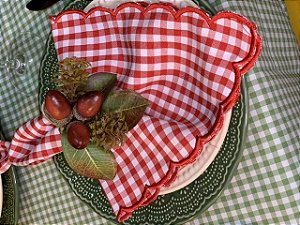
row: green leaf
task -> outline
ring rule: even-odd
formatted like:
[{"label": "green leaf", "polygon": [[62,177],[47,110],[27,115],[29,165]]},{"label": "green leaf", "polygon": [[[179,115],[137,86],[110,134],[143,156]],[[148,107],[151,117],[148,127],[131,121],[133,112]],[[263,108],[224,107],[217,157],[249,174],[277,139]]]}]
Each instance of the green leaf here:
[{"label": "green leaf", "polygon": [[88,78],[86,86],[86,91],[93,91],[95,90],[102,91],[103,94],[108,94],[115,85],[117,81],[117,76],[116,74],[108,73],[97,73],[90,75]]},{"label": "green leaf", "polygon": [[99,147],[91,143],[85,148],[80,150],[74,148],[68,143],[66,132],[62,133],[62,144],[64,157],[71,168],[80,175],[95,179],[111,180],[115,177],[117,170],[117,164],[114,157],[113,153],[109,150]]},{"label": "green leaf", "polygon": [[117,91],[112,91],[107,97],[102,106],[101,112],[104,113],[110,112],[113,113],[121,113],[125,116],[125,120],[127,124],[129,130],[133,128],[140,120],[144,114],[145,111],[149,104],[148,100],[147,100],[137,93],[133,91],[129,90],[115,90]]}]

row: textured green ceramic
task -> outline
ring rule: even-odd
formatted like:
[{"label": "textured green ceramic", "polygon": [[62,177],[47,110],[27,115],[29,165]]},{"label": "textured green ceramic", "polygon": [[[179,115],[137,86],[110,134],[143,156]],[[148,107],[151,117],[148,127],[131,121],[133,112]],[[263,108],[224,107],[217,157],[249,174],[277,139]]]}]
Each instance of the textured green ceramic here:
[{"label": "textured green ceramic", "polygon": [[7,171],[1,175],[3,190],[3,204],[1,216],[0,220],[0,224],[16,224],[17,222],[19,209],[18,207],[18,203],[19,199],[18,194],[16,174],[14,167],[12,167]]},{"label": "textured green ceramic", "polygon": [[[191,219],[204,211],[215,202],[231,179],[235,171],[240,159],[247,126],[247,96],[244,81],[242,87],[241,97],[239,101],[233,108],[230,124],[227,135],[221,149],[213,162],[203,174],[188,186],[170,194],[159,196],[157,200],[150,205],[142,208],[134,212],[132,217],[125,221],[125,224],[166,224],[183,223]],[[116,223],[116,218],[98,182],[98,181],[81,176],[74,172],[67,164],[62,154],[58,154],[54,159],[55,164],[63,176],[68,182],[75,194],[92,208],[96,212],[102,216]],[[49,35],[43,60],[41,65],[40,74],[42,84],[40,95],[40,102],[49,88],[53,88],[51,81],[51,75],[58,70],[58,62],[55,49],[51,35]],[[90,2],[86,1],[82,1],[71,3],[67,8],[82,9]],[[208,3],[202,4],[202,0],[198,6],[202,6],[212,14],[216,12]]]},{"label": "textured green ceramic", "polygon": [[[19,205],[18,207],[19,198],[17,185],[16,172],[14,167],[12,166],[10,169],[3,174],[1,174],[2,183],[3,195],[3,203],[1,215],[0,220],[0,224],[16,224],[17,222],[19,211]],[[1,131],[0,130],[0,139],[4,141],[4,137]]]}]

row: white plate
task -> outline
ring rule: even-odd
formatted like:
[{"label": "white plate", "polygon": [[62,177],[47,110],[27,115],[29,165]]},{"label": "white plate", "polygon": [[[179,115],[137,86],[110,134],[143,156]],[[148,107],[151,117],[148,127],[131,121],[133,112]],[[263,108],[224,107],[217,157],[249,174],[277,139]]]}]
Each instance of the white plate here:
[{"label": "white plate", "polygon": [[[127,2],[126,0],[95,0],[91,2],[84,10],[86,12],[93,8],[98,6],[102,6],[106,8],[112,9],[116,8],[119,4]],[[128,0],[131,2],[144,2],[153,3],[166,2],[170,2],[176,5],[177,7],[182,8],[188,6],[198,7],[193,1],[189,0]]]},{"label": "white plate", "polygon": [[[223,142],[227,133],[231,117],[231,110],[227,113],[226,113],[223,126],[216,136],[208,143],[204,147],[201,153],[194,162],[186,166],[181,168],[174,182],[170,186],[161,188],[159,195],[167,194],[178,190],[190,184],[202,174],[208,167],[212,163],[220,149]],[[127,2],[126,1],[116,0],[93,0],[83,11],[86,12],[95,7],[100,6],[107,8],[112,9],[116,8],[119,4]],[[171,2],[179,8],[183,8],[187,6],[198,7],[192,0],[143,0],[143,2],[153,3],[166,2]],[[132,2],[139,2],[142,0],[133,0]]]},{"label": "white plate", "polygon": [[161,188],[159,195],[167,194],[178,190],[188,185],[198,178],[208,167],[212,163],[220,149],[225,138],[229,127],[231,116],[231,110],[225,114],[224,123],[221,129],[215,137],[208,143],[204,146],[202,151],[193,163],[189,164],[186,166],[181,168],[174,182],[170,186]]}]

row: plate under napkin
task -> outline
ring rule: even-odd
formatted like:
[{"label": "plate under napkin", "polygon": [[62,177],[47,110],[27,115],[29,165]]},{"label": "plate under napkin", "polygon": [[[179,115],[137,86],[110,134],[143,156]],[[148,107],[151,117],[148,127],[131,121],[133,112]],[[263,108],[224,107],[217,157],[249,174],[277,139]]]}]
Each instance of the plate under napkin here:
[{"label": "plate under napkin", "polygon": [[[173,182],[168,186],[162,186],[158,195],[162,195],[174,192],[190,184],[202,174],[214,160],[220,149],[224,140],[229,126],[231,115],[231,109],[225,115],[224,123],[222,127],[218,133],[211,141],[204,145],[202,152],[198,156],[194,162],[187,165],[181,168],[178,172]],[[120,2],[120,0],[94,0],[86,6],[84,10],[86,13],[93,8],[100,6],[111,9],[115,9],[116,7],[125,2]],[[197,5],[191,0],[156,0],[155,2],[158,3],[162,2],[174,4],[177,8],[183,8],[188,6],[197,7]],[[149,4],[154,2],[153,0],[146,0],[143,1]]]},{"label": "plate under napkin", "polygon": [[119,167],[116,178],[112,181],[100,181],[102,186],[119,221],[126,219],[136,208],[149,203],[156,199],[161,186],[168,184],[177,173],[179,167],[192,162],[201,151],[204,144],[210,141],[216,134],[222,126],[225,113],[234,105],[239,96],[239,92],[241,75],[248,71],[254,64],[260,51],[260,39],[257,34],[255,25],[246,19],[233,13],[220,13],[211,19],[204,11],[190,7],[178,11],[170,6],[156,4],[150,5],[145,10],[142,6],[132,3],[125,3],[113,11],[100,7],[91,10],[88,14],[78,11],[65,11],[56,17],[52,17],[52,32],[59,59],[76,56],[84,58],[92,64],[92,72],[112,72],[118,74],[118,87],[122,89],[133,89],[148,99],[151,103],[140,123],[128,134],[128,139],[121,148],[113,149]]}]

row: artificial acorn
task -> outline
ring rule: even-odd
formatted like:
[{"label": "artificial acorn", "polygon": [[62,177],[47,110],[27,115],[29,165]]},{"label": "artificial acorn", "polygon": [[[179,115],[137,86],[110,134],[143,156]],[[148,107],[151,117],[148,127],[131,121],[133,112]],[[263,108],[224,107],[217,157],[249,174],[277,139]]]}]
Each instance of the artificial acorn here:
[{"label": "artificial acorn", "polygon": [[104,100],[104,96],[101,91],[92,91],[85,93],[83,96],[79,97],[73,109],[74,116],[79,120],[87,120],[93,118],[100,110]]},{"label": "artificial acorn", "polygon": [[65,125],[71,120],[72,116],[72,107],[70,101],[60,92],[56,90],[50,90],[46,93],[45,98],[45,100],[42,106],[42,113],[54,124],[60,127],[64,126]]},{"label": "artificial acorn", "polygon": [[70,114],[72,110],[71,104],[67,98],[60,92],[56,90],[50,90],[46,93],[45,100],[45,107],[49,115],[53,118],[57,120],[61,120],[67,118]]},{"label": "artificial acorn", "polygon": [[88,127],[83,123],[80,121],[72,121],[67,127],[67,131],[66,129],[67,135],[67,139],[70,145],[75,148],[78,149],[82,149],[88,146],[88,145],[90,141],[90,131]]}]

